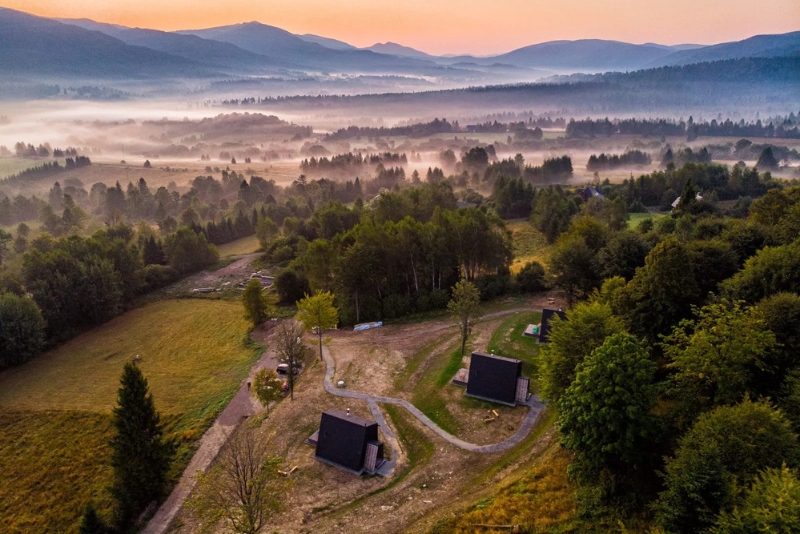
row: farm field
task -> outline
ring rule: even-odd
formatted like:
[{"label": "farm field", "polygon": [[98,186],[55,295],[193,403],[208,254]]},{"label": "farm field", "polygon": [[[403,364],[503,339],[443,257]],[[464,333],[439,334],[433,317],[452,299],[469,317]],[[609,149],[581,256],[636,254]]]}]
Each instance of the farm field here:
[{"label": "farm field", "polygon": [[25,365],[0,373],[0,520],[5,526],[4,532],[77,532],[77,522],[86,502],[93,500],[106,513],[111,505],[106,487],[110,484],[108,438],[113,434],[110,417],[123,364],[137,355],[169,434],[178,440],[179,448],[173,476],[179,475],[193,452],[196,442],[238,388],[261,350],[247,339],[248,326],[237,303],[193,299],[160,301],[131,311],[90,332],[86,333]]}]

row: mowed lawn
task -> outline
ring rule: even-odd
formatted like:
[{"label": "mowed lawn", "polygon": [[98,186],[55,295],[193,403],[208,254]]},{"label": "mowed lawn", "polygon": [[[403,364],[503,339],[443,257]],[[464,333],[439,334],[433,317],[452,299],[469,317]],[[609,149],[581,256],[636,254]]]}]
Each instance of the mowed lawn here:
[{"label": "mowed lawn", "polygon": [[238,303],[193,299],[156,302],[132,311],[45,354],[25,365],[0,374],[0,522],[3,532],[76,532],[83,507],[89,499],[95,500],[103,511],[108,512],[111,502],[107,492],[110,479],[108,439],[113,433],[110,422],[123,365],[139,355],[141,368],[148,381],[158,410],[162,413],[170,435],[178,439],[179,451],[173,475],[177,476],[189,460],[198,439],[238,388],[260,351],[250,343],[247,335],[249,326]]}]

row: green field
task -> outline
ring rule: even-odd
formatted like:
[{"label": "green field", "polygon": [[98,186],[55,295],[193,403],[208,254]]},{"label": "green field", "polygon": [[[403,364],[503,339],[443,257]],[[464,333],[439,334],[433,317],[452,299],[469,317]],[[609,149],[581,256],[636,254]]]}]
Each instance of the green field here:
[{"label": "green field", "polygon": [[253,235],[227,243],[218,247],[220,258],[245,254],[253,253],[260,249],[260,244],[255,235]]},{"label": "green field", "polygon": [[192,299],[156,302],[130,312],[47,353],[27,364],[0,374],[0,522],[4,526],[3,532],[22,533],[76,532],[83,505],[92,498],[107,513],[111,502],[106,489],[110,483],[108,438],[112,435],[110,412],[115,403],[119,377],[124,364],[140,354],[140,364],[170,434],[179,440],[178,460],[173,467],[173,477],[177,478],[191,457],[198,439],[238,388],[261,351],[250,343],[247,335],[249,324],[243,319],[239,303]]},{"label": "green field", "polygon": [[628,227],[631,229],[636,229],[641,222],[646,219],[651,219],[655,222],[660,219],[668,215],[667,213],[633,213],[629,214]]}]

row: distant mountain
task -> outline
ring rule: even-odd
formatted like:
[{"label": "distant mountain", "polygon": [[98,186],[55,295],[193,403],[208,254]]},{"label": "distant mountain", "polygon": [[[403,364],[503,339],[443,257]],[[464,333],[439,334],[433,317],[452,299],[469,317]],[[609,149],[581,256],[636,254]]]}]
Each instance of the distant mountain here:
[{"label": "distant mountain", "polygon": [[297,66],[287,62],[271,61],[266,57],[244,50],[229,43],[205,39],[192,35],[186,35],[149,29],[131,28],[110,24],[100,23],[87,19],[57,19],[62,23],[81,27],[88,30],[97,31],[113,37],[129,45],[141,46],[219,68],[226,72],[254,74],[274,72],[276,68],[297,68]]},{"label": "distant mountain", "polygon": [[740,41],[732,42],[709,46],[693,50],[685,50],[676,52],[653,62],[651,66],[662,66],[685,65],[694,63],[751,57],[786,57],[800,54],[800,31],[775,35],[759,35]]},{"label": "distant mountain", "polygon": [[686,116],[687,110],[696,113],[706,110],[715,113],[725,109],[756,110],[765,105],[778,109],[796,109],[800,102],[800,56],[771,58],[747,58],[681,66],[650,69],[626,73],[568,76],[564,83],[538,83],[486,86],[461,89],[424,91],[407,94],[396,93],[322,97],[293,97],[267,102],[270,110],[305,110],[323,109],[328,112],[356,110],[362,114],[381,114],[385,116],[449,116],[473,113],[478,110],[483,114],[530,110],[541,112],[553,109],[570,109],[572,114],[591,113],[649,113],[654,110]]},{"label": "distant mountain", "polygon": [[365,48],[365,50],[369,50],[377,53],[394,55],[397,56],[431,60],[439,60],[440,58],[433,56],[410,47],[391,42],[387,42],[385,43],[377,43],[369,47]]},{"label": "distant mountain", "polygon": [[656,60],[675,53],[669,46],[651,44],[639,45],[615,41],[591,39],[572,41],[554,41],[525,47],[491,58],[495,61],[523,66],[564,70],[587,70],[591,71],[608,70],[632,70],[640,68]]},{"label": "distant mountain", "polygon": [[357,47],[351,45],[345,42],[336,39],[319,36],[311,34],[304,34],[302,35],[296,35],[300,38],[308,42],[315,43],[334,50],[357,50]]},{"label": "distant mountain", "polygon": [[216,73],[210,67],[193,61],[140,46],[132,46],[106,34],[0,7],[0,71],[6,79],[13,76],[34,76],[41,79],[56,78],[165,78],[210,76]]},{"label": "distant mountain", "polygon": [[434,63],[411,58],[401,58],[391,55],[379,54],[365,50],[338,50],[325,47],[315,42],[310,42],[279,28],[262,24],[258,22],[245,23],[207,29],[181,31],[177,33],[230,43],[240,48],[266,57],[274,61],[286,61],[309,68],[330,72],[411,72],[418,73],[420,69],[436,67]]}]

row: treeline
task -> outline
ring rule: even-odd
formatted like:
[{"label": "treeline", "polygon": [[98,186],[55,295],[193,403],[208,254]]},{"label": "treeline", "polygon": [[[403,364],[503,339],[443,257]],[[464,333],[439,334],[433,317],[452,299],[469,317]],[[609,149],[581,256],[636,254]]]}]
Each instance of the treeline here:
[{"label": "treeline", "polygon": [[624,200],[627,206],[631,207],[635,204],[666,209],[671,209],[672,202],[679,197],[689,183],[701,196],[723,200],[734,200],[740,198],[753,198],[763,195],[770,188],[779,187],[779,183],[773,180],[769,174],[760,175],[757,169],[736,165],[731,168],[720,165],[688,163],[677,169],[670,167],[666,170],[654,172],[634,178],[625,179],[621,184],[604,184],[603,189],[606,196],[619,196]]},{"label": "treeline", "polygon": [[58,161],[46,162],[36,166],[23,170],[16,174],[7,177],[0,181],[4,185],[16,186],[28,181],[38,180],[50,177],[63,171],[91,165],[91,159],[85,156],[78,156],[74,157],[67,157],[64,166],[61,166]]},{"label": "treeline", "polygon": [[488,165],[483,173],[483,182],[495,182],[499,177],[512,178],[520,178],[528,182],[543,182],[566,178],[572,175],[573,169],[571,158],[566,155],[559,157],[545,159],[542,165],[534,166],[525,164],[524,157],[518,153],[513,159],[509,158],[494,162]]},{"label": "treeline", "polygon": [[432,121],[427,123],[420,123],[402,126],[388,127],[365,127],[351,126],[326,135],[325,139],[330,141],[351,139],[361,137],[368,137],[372,138],[377,137],[402,136],[417,138],[424,137],[437,134],[459,132],[460,128],[457,121],[451,123],[444,119],[437,118]]},{"label": "treeline", "polygon": [[779,145],[754,143],[748,139],[741,139],[734,143],[727,143],[723,145],[708,145],[706,147],[714,159],[727,160],[758,160],[765,151],[769,149],[777,161],[794,159],[795,160],[800,159],[800,153],[797,149]]},{"label": "treeline", "polygon": [[590,171],[613,170],[621,167],[636,166],[646,166],[652,164],[651,155],[638,150],[629,150],[621,155],[615,154],[607,154],[602,153],[598,156],[594,154],[591,155],[587,163],[586,168]]},{"label": "treeline", "polygon": [[566,139],[589,138],[619,134],[638,135],[654,137],[667,136],[686,136],[688,140],[693,140],[700,136],[735,137],[800,138],[800,130],[792,117],[778,124],[768,123],[762,124],[761,120],[747,123],[742,118],[738,123],[728,119],[719,122],[715,119],[710,121],[696,122],[690,117],[687,121],[678,121],[663,119],[616,119],[612,121],[608,119],[588,119],[578,120],[572,119],[567,123],[565,135]]},{"label": "treeline", "polygon": [[21,276],[5,275],[0,281],[0,340],[5,348],[0,353],[0,368],[16,365],[35,357],[46,345],[61,342],[115,317],[131,306],[137,296],[166,285],[189,273],[202,269],[216,262],[218,255],[216,248],[208,244],[204,236],[184,226],[158,240],[149,226],[141,226],[136,230],[125,224],[99,231],[89,238],[73,236],[56,239],[46,232],[32,240],[23,258]]},{"label": "treeline", "polygon": [[674,153],[671,147],[668,146],[662,157],[662,165],[667,165],[670,163],[680,166],[686,163],[701,163],[710,164],[712,160],[711,154],[708,149],[704,147],[697,151],[693,151],[693,149],[688,147]]},{"label": "treeline", "polygon": [[33,158],[46,158],[51,156],[56,157],[63,157],[67,156],[74,157],[78,156],[78,152],[76,148],[70,147],[63,149],[58,148],[54,149],[47,143],[41,144],[37,147],[29,143],[17,142],[14,147],[16,157]]},{"label": "treeline", "polygon": [[387,153],[365,155],[349,153],[336,155],[329,158],[325,157],[304,159],[299,166],[302,174],[312,177],[348,178],[369,172],[379,164],[386,166],[397,165],[407,165],[408,161],[406,154],[386,152]]}]

